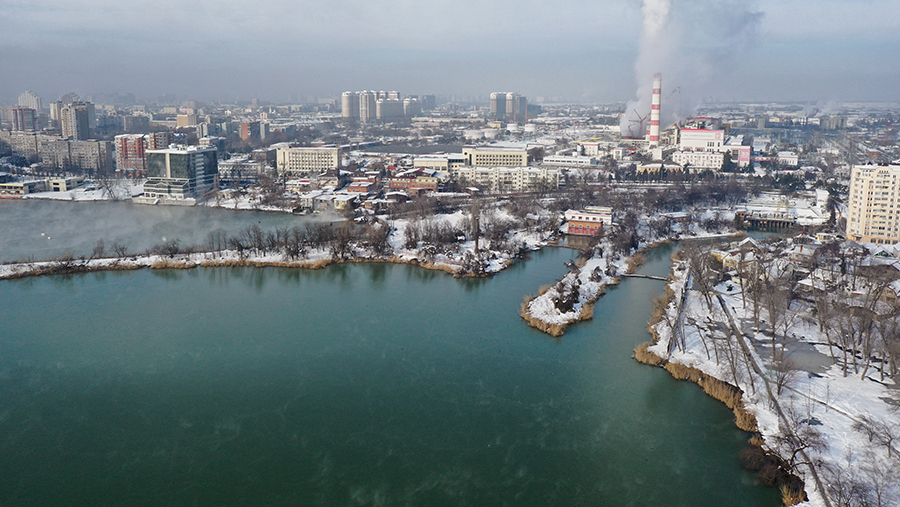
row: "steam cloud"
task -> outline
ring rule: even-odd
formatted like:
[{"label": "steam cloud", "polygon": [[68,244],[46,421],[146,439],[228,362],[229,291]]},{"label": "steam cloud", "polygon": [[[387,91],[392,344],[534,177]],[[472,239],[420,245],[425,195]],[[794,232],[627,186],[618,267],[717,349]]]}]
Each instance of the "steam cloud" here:
[{"label": "steam cloud", "polygon": [[[692,114],[708,95],[721,90],[721,78],[732,74],[755,43],[763,14],[755,9],[754,0],[642,0],[643,25],[638,57],[635,67],[638,87],[636,99],[629,102],[620,125],[623,135],[628,136],[630,127],[634,137],[643,137],[649,121],[653,74],[661,71],[663,81],[661,115],[661,129]],[[666,99],[679,86],[681,91]],[[643,123],[639,123],[640,117],[646,117]]]}]

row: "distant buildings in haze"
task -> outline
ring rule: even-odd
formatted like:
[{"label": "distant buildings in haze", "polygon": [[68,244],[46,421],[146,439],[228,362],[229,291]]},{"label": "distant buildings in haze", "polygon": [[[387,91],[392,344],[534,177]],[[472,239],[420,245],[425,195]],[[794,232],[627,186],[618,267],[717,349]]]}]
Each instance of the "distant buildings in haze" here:
[{"label": "distant buildings in haze", "polygon": [[522,96],[517,93],[505,92],[494,92],[490,94],[490,113],[491,117],[518,123],[527,121],[528,115],[528,105],[526,97]]},{"label": "distant buildings in haze", "polygon": [[421,100],[415,96],[402,98],[398,91],[363,91],[355,92],[347,91],[342,94],[341,101],[341,113],[343,118],[357,120],[366,123],[376,120],[381,121],[386,121],[412,117],[418,115],[424,110],[429,110],[435,107],[435,95],[425,95]]}]

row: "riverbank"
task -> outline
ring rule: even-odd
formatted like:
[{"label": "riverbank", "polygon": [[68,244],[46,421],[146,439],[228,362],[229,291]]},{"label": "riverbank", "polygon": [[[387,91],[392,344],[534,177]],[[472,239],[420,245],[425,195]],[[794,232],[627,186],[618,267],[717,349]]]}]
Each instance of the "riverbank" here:
[{"label": "riverbank", "polygon": [[641,245],[632,255],[609,257],[614,248],[610,241],[606,238],[588,252],[589,258],[583,258],[575,265],[571,266],[571,272],[553,284],[541,287],[536,296],[527,296],[520,307],[520,315],[529,325],[555,337],[563,336],[566,327],[574,323],[591,319],[595,302],[606,293],[607,287],[616,285],[620,282],[622,274],[632,274],[642,263],[646,252],[670,242],[681,240],[704,240],[723,237],[743,236],[744,232],[724,234],[701,234],[685,238],[663,238]]},{"label": "riverbank", "polygon": [[[0,264],[0,279],[11,279],[45,275],[78,273],[108,270],[150,269],[183,269],[219,266],[285,267],[311,269],[319,269],[337,263],[360,262],[384,262],[416,265],[425,269],[442,271],[457,277],[487,277],[505,269],[526,252],[540,249],[552,238],[552,234],[521,229],[510,230],[503,248],[490,248],[497,246],[483,241],[481,247],[476,249],[476,242],[471,240],[442,245],[436,245],[423,241],[410,241],[407,230],[411,227],[460,227],[466,216],[463,212],[435,216],[411,226],[409,220],[396,220],[391,223],[381,222],[360,227],[349,224],[334,226],[339,232],[304,229],[265,231],[255,225],[233,237],[212,234],[207,242],[223,248],[207,248],[181,245],[177,240],[168,240],[154,247],[152,252],[139,254],[108,256],[102,244],[92,257],[87,258],[66,254],[50,259]],[[327,238],[300,238],[327,234]],[[236,242],[240,247],[225,248]]]},{"label": "riverbank", "polygon": [[839,366],[827,360],[825,345],[810,347],[808,341],[826,343],[825,338],[817,339],[816,325],[796,316],[789,332],[806,337],[788,345],[788,360],[773,361],[767,345],[771,339],[762,331],[752,329],[752,305],[744,302],[738,289],[726,281],[716,287],[709,298],[688,285],[690,267],[686,259],[675,259],[666,295],[657,302],[649,326],[653,341],[636,348],[634,356],[637,361],[665,368],[676,378],[695,381],[708,393],[734,410],[736,426],[752,433],[750,449],[742,454],[742,461],[749,469],[758,469],[761,482],[780,487],[785,503],[829,507],[852,487],[855,495],[864,497],[878,495],[883,499],[895,498],[897,493],[895,436],[897,415],[890,413],[896,390],[891,380],[880,381],[874,372],[869,376],[842,376]]},{"label": "riverbank", "polygon": [[[744,398],[744,391],[735,385],[719,378],[689,364],[670,359],[672,355],[672,347],[677,347],[676,340],[666,340],[660,333],[660,328],[671,314],[673,308],[675,316],[681,316],[686,298],[684,287],[689,273],[678,257],[680,250],[673,253],[672,269],[663,295],[655,301],[652,314],[647,326],[652,338],[650,342],[642,344],[635,348],[633,358],[639,362],[664,369],[676,379],[690,381],[701,387],[707,395],[721,402],[734,413],[734,425],[752,435],[748,440],[748,448],[741,454],[742,464],[750,469],[759,471],[760,480],[766,485],[779,488],[784,505],[794,505],[807,499],[803,481],[798,477],[784,470],[784,462],[779,456],[767,449],[764,437],[759,430],[759,426],[755,413],[747,408]],[[666,352],[662,355],[660,343],[665,345]]]}]

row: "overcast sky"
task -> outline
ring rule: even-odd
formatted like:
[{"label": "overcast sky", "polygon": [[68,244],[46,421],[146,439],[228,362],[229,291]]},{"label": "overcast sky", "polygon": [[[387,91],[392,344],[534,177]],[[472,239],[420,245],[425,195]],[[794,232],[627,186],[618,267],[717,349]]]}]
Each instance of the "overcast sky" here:
[{"label": "overcast sky", "polygon": [[[536,101],[539,97],[588,102],[626,101],[636,93],[635,65],[640,51],[642,17],[641,0],[583,0],[502,2],[494,0],[329,0],[325,2],[286,0],[159,0],[135,2],[116,0],[0,0],[0,103],[14,103],[20,92],[31,89],[48,102],[71,90],[79,94],[133,92],[140,100],[172,92],[182,98],[227,100],[256,98],[278,101],[337,96],[344,90],[374,89],[397,90],[404,94],[488,95],[492,91],[517,91]],[[704,92],[720,100],[900,101],[900,0],[750,0],[739,2],[760,14],[752,37],[719,49],[732,61]],[[731,29],[720,14],[694,22],[691,31]],[[671,0],[673,14],[707,0]]]}]

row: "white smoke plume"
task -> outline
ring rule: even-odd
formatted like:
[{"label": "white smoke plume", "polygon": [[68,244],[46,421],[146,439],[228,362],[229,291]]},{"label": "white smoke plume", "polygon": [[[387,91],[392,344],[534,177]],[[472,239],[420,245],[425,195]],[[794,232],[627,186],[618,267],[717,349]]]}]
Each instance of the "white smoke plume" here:
[{"label": "white smoke plume", "polygon": [[638,57],[635,67],[638,88],[636,98],[629,102],[620,125],[624,136],[643,137],[649,124],[649,117],[653,75],[658,72],[662,73],[662,86],[661,125],[662,129],[692,114],[707,96],[717,93],[728,93],[721,86],[722,78],[731,75],[756,41],[758,29],[763,15],[754,8],[755,0],[642,0],[643,25]]}]

